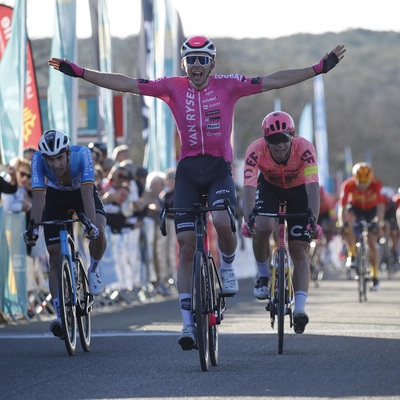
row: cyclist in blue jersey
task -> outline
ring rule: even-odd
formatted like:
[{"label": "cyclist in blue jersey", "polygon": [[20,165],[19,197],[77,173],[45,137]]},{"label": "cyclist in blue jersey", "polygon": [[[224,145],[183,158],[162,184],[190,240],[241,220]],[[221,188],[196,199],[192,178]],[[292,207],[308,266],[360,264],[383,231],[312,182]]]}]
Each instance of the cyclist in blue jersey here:
[{"label": "cyclist in blue jersey", "polygon": [[[90,240],[89,247],[91,262],[88,273],[90,292],[94,295],[100,295],[104,290],[104,284],[100,276],[99,265],[106,247],[106,240],[104,232],[106,221],[104,209],[94,184],[94,171],[90,149],[84,146],[71,146],[66,134],[58,130],[50,130],[45,132],[39,141],[39,149],[33,156],[31,164],[32,174],[32,201],[31,216],[36,222],[57,219],[67,219],[70,210],[74,209],[77,213],[83,211],[92,223],[90,232],[85,232],[86,237]],[[51,322],[50,329],[55,336],[62,338],[62,332],[59,305],[57,278],[60,251],[59,228],[51,226],[44,226],[44,232],[46,244],[50,259],[50,269],[49,284],[54,306],[57,311],[57,319]],[[35,229],[30,236],[27,230],[24,234],[24,241],[29,245],[35,245],[39,233]]]}]

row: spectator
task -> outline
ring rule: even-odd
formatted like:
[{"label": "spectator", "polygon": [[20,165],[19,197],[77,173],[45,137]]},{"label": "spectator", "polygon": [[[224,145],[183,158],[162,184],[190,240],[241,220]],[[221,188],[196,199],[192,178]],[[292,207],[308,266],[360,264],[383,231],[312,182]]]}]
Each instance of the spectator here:
[{"label": "spectator", "polygon": [[130,158],[129,152],[129,148],[127,145],[123,144],[114,148],[113,155],[112,153],[112,158],[114,161],[119,163]]},{"label": "spectator", "polygon": [[2,173],[0,176],[0,199],[2,193],[9,194],[15,193],[17,191],[18,187],[15,169],[9,166],[8,165],[7,171]]}]

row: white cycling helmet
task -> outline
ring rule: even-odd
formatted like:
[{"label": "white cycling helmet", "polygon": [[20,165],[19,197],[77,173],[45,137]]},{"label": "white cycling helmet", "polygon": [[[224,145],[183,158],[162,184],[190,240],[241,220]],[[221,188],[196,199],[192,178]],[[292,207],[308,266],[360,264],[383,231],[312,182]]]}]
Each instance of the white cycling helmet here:
[{"label": "white cycling helmet", "polygon": [[45,156],[54,156],[64,152],[68,150],[70,144],[68,136],[63,132],[59,130],[47,130],[42,136],[39,141],[38,147],[40,152]]},{"label": "white cycling helmet", "polygon": [[214,44],[211,40],[204,36],[194,36],[189,38],[185,41],[181,47],[181,57],[184,58],[189,54],[198,53],[205,53],[209,55],[214,58],[216,55],[216,48]]}]

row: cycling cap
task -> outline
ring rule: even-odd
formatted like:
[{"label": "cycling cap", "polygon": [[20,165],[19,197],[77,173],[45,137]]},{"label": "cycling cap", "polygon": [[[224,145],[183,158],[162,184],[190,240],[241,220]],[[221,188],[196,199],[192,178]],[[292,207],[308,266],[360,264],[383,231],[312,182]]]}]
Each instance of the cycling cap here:
[{"label": "cycling cap", "polygon": [[50,130],[45,132],[42,136],[39,141],[39,145],[38,146],[41,153],[46,156],[54,156],[59,154],[68,150],[70,144],[68,136],[63,132],[59,130]]},{"label": "cycling cap", "polygon": [[295,125],[293,120],[291,116],[285,112],[281,111],[276,111],[267,115],[264,119],[262,123],[262,130],[265,137],[279,133],[288,133],[294,136],[295,132]]},{"label": "cycling cap", "polygon": [[374,177],[374,175],[372,169],[368,163],[364,162],[361,162],[354,165],[352,171],[354,177],[357,185],[362,184],[364,184],[369,185],[372,181]]},{"label": "cycling cap", "polygon": [[183,44],[181,48],[181,57],[184,58],[189,54],[196,53],[204,53],[208,54],[212,57],[216,57],[216,48],[214,44],[211,40],[206,37],[202,36],[194,36],[187,39]]}]

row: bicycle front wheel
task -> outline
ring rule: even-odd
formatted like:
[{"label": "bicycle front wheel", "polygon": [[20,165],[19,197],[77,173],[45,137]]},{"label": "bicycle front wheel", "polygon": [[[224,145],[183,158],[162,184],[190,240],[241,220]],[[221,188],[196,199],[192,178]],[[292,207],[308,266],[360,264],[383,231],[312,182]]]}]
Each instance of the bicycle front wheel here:
[{"label": "bicycle front wheel", "polygon": [[[216,279],[216,273],[214,261],[210,256],[209,261],[209,270],[208,268],[209,276],[210,288],[211,294],[210,292],[211,311],[209,315],[209,349],[211,365],[216,366],[218,365],[219,355],[219,346],[218,341],[219,337],[218,330],[218,323],[217,319],[218,315],[218,304],[217,300]],[[217,316],[214,314],[217,313]]]},{"label": "bicycle front wheel", "polygon": [[363,244],[359,243],[357,245],[357,268],[358,282],[359,302],[367,301],[367,279],[366,281],[369,260],[366,248]]},{"label": "bicycle front wheel", "polygon": [[278,276],[278,354],[283,354],[284,330],[284,322],[286,305],[285,302],[285,264],[286,262],[285,257],[285,253],[284,249],[279,249]]},{"label": "bicycle front wheel", "polygon": [[58,276],[59,299],[60,303],[60,310],[63,332],[64,341],[68,354],[72,356],[76,353],[77,331],[76,307],[74,303],[74,299],[73,284],[71,276],[69,260],[66,255],[62,255],[61,258]]},{"label": "bicycle front wheel", "polygon": [[91,336],[91,318],[92,304],[93,300],[89,290],[88,278],[83,265],[83,261],[81,255],[77,254],[76,260],[77,280],[77,320],[80,339],[82,347],[85,352],[90,352]]},{"label": "bicycle front wheel", "polygon": [[201,252],[196,252],[194,258],[194,292],[193,299],[195,303],[194,306],[194,312],[197,335],[197,343],[202,371],[207,371],[209,366],[209,327],[208,300],[207,295],[206,274],[207,262],[205,254]]}]

